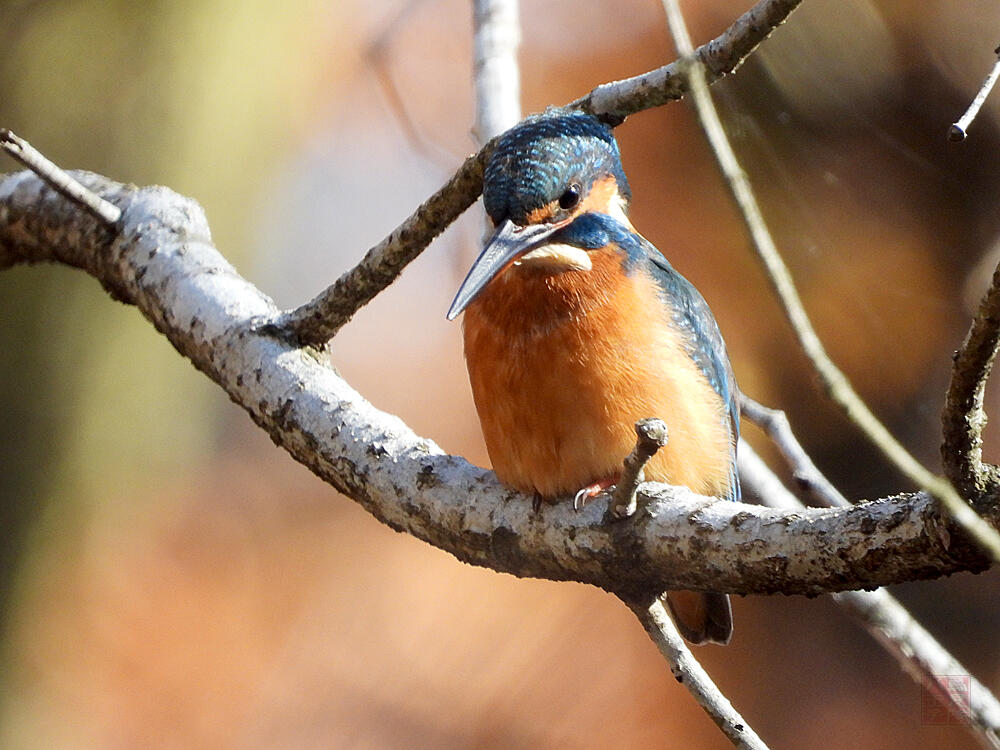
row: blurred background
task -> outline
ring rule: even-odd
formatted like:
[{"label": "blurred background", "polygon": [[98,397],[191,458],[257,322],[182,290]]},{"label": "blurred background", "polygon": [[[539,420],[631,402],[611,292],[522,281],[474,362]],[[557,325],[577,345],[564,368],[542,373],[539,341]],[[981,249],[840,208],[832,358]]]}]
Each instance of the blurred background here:
[{"label": "blurred background", "polygon": [[[679,684],[630,614],[610,596],[585,586],[522,580],[462,565],[446,554],[380,525],[280,452],[223,393],[181,359],[135,310],[110,301],[95,281],[67,268],[27,267],[0,273],[0,747],[117,748],[729,747]],[[280,7],[257,0],[0,0],[0,120],[60,164],[139,184],[165,184],[203,204],[220,251],[283,307],[310,299],[399,223],[472,152],[471,5],[463,0],[291,0]],[[938,468],[939,415],[951,359],[999,256],[1000,93],[993,96],[961,145],[944,140],[992,64],[1000,30],[1000,6],[990,0],[808,0],[761,50],[713,92],[814,320],[832,355],[879,414],[925,463]],[[742,388],[759,400],[785,409],[820,466],[853,498],[875,497],[907,487],[823,399],[774,301],[686,103],[634,115],[617,132],[635,195],[632,220],[706,296],[721,323]],[[765,740],[777,748],[976,747],[966,730],[922,706],[920,690],[866,634],[825,598],[754,597],[735,600],[736,634],[731,646],[697,651],[719,684]],[[477,205],[340,334],[331,347],[334,365],[365,396],[447,450],[488,466],[462,362],[460,327],[443,316],[481,237],[482,219]],[[523,0],[523,88],[525,112],[570,101],[602,82],[637,74],[675,58],[658,0]],[[901,586],[893,591],[986,685],[1000,689],[998,573]],[[696,44],[718,35],[750,2],[685,2]],[[1000,434],[987,432],[986,458],[1000,461]],[[748,439],[767,450],[754,427]]]}]

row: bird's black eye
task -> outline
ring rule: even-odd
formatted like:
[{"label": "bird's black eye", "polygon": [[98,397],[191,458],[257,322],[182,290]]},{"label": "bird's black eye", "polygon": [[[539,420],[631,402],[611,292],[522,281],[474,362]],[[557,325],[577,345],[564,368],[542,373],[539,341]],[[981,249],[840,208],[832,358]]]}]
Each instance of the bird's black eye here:
[{"label": "bird's black eye", "polygon": [[581,195],[581,186],[577,183],[572,183],[559,198],[559,206],[564,210],[569,210],[575,207],[579,202]]}]

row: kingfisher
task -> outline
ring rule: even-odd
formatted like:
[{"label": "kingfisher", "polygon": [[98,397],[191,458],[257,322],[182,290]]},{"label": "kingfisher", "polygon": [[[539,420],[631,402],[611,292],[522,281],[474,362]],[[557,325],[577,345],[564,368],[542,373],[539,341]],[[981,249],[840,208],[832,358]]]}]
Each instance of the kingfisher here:
[{"label": "kingfisher", "polygon": [[[464,311],[464,350],[476,408],[493,468],[501,483],[551,503],[574,494],[578,503],[613,486],[635,441],[635,421],[658,416],[668,425],[669,441],[645,466],[646,479],[687,486],[697,493],[736,501],[741,496],[735,456],[739,430],[738,390],[719,328],[704,298],[628,220],[631,193],[612,130],[596,117],[576,111],[552,109],[522,121],[499,138],[484,171],[483,202],[495,230],[460,287],[447,315],[450,321]],[[681,633],[692,643],[728,643],[732,633],[732,613],[727,594],[672,590],[665,598]]]}]

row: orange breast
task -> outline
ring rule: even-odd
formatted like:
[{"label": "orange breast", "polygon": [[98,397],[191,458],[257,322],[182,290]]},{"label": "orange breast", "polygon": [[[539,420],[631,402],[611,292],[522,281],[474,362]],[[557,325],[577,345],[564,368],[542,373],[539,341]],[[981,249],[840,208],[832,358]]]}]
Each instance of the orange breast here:
[{"label": "orange breast", "polygon": [[729,485],[730,439],[722,401],[686,353],[679,335],[671,329],[654,281],[641,270],[628,277],[622,270],[619,256],[611,250],[592,252],[593,270],[546,274],[521,266],[510,266],[494,280],[464,312],[465,351],[474,397],[491,461],[500,480],[509,486],[550,498],[571,493],[594,481],[617,477],[624,458],[635,444],[634,423],[642,417],[659,416],[669,426],[669,443],[646,467],[646,478],[688,486],[701,494],[724,495]]}]

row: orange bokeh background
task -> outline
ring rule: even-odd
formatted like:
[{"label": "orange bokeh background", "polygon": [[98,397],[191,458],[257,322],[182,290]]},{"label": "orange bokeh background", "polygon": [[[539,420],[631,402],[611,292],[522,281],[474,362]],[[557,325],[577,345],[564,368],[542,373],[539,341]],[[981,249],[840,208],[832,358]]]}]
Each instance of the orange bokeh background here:
[{"label": "orange bokeh background", "polygon": [[[721,748],[730,745],[677,683],[630,613],[611,597],[587,586],[525,580],[465,566],[439,550],[387,529],[293,462],[131,310],[111,302],[95,283],[66,268],[18,268],[0,275],[0,397],[3,659],[0,675],[0,746],[12,748],[616,747]],[[165,184],[203,203],[219,250],[282,306],[295,306],[328,285],[411,212],[472,152],[471,9],[459,0],[360,3],[299,0],[278,12],[263,2],[126,3],[22,0],[0,6],[0,125],[12,128],[61,164],[141,184]],[[939,415],[951,359],[996,262],[1000,98],[991,99],[961,146],[943,138],[993,62],[1000,11],[994,3],[897,0],[808,0],[761,50],[712,92],[829,353],[895,433],[929,466],[938,467]],[[825,399],[784,321],[687,104],[677,103],[632,117],[616,131],[634,192],[632,220],[706,296],[720,322],[743,390],[785,411],[821,467],[852,498],[872,498],[907,487]],[[773,748],[976,747],[964,728],[922,711],[920,688],[829,598],[752,597],[735,600],[735,641],[696,652],[738,709]],[[483,217],[477,205],[341,332],[330,348],[333,364],[362,394],[447,450],[488,466],[462,362],[460,329],[443,315],[480,241]],[[568,102],[602,82],[640,73],[675,58],[658,1],[521,3],[524,111]],[[999,578],[992,573],[896,587],[893,592],[988,686],[998,688]],[[749,2],[684,2],[695,41],[718,35]],[[995,431],[987,431],[987,459],[1000,460]],[[769,456],[766,441],[749,427],[748,438]],[[406,111],[393,107],[389,81]]]}]

